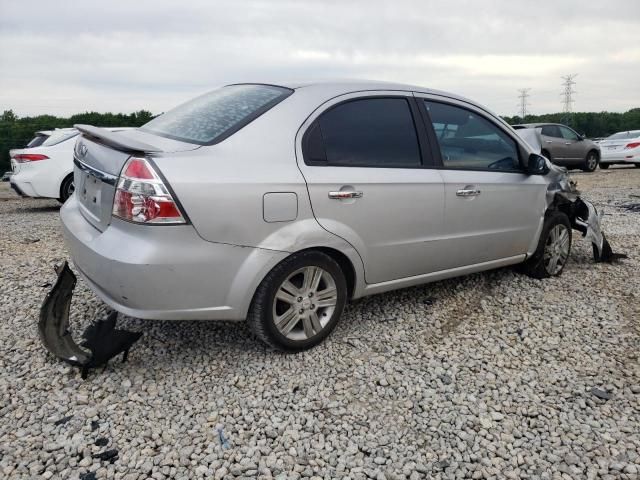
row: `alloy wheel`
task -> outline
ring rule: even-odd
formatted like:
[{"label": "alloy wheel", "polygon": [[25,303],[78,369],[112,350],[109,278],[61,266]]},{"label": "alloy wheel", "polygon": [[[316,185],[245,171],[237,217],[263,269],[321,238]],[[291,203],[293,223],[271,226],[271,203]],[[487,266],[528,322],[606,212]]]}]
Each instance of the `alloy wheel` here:
[{"label": "alloy wheel", "polygon": [[544,263],[546,271],[550,275],[557,275],[563,268],[569,256],[570,242],[570,237],[569,232],[566,226],[562,224],[556,224],[550,231],[545,245],[544,256]]},{"label": "alloy wheel", "polygon": [[338,293],[335,280],[331,274],[319,266],[308,266],[297,270],[287,277],[276,291],[273,303],[273,319],[278,330],[285,337],[292,340],[306,340],[320,333],[330,321],[335,310],[338,300]]},{"label": "alloy wheel", "polygon": [[595,170],[597,166],[597,156],[594,154],[590,154],[587,158],[587,168],[591,171]]}]

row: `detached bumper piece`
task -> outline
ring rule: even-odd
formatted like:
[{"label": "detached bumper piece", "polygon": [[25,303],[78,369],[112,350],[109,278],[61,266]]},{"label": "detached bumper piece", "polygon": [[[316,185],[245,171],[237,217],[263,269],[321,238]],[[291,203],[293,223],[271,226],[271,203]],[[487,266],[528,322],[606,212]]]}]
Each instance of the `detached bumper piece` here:
[{"label": "detached bumper piece", "polygon": [[104,319],[96,321],[90,325],[83,334],[83,341],[79,344],[75,342],[69,329],[69,315],[72,295],[77,281],[76,277],[69,267],[66,261],[62,266],[56,267],[57,281],[46,297],[41,308],[38,326],[40,338],[47,350],[57,357],[66,362],[81,369],[82,379],[86,378],[89,370],[104,365],[112,358],[123,352],[123,363],[127,358],[129,349],[142,336],[142,332],[134,332],[116,329],[117,312],[112,312]]},{"label": "detached bumper piece", "polygon": [[567,195],[563,193],[557,193],[554,203],[565,206],[565,211],[569,211],[573,230],[574,229],[581,232],[584,237],[592,243],[594,261],[611,263],[622,258],[627,258],[627,254],[614,253],[601,227],[603,212],[598,212],[592,203],[576,195]]}]

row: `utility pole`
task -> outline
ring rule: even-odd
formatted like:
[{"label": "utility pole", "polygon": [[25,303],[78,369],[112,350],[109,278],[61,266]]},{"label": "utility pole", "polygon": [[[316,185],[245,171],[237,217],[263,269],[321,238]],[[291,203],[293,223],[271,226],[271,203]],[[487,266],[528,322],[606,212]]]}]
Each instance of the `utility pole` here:
[{"label": "utility pole", "polygon": [[527,108],[530,104],[527,100],[530,96],[528,92],[532,89],[529,88],[522,89],[518,89],[519,93],[520,93],[518,97],[520,101],[519,102],[520,116],[523,122],[524,122],[527,115]]},{"label": "utility pole", "polygon": [[563,85],[564,88],[561,94],[563,97],[563,113],[570,114],[572,111],[572,106],[574,102],[572,95],[577,92],[572,88],[576,83],[574,80],[578,74],[573,74],[569,75],[560,77],[564,80]]}]

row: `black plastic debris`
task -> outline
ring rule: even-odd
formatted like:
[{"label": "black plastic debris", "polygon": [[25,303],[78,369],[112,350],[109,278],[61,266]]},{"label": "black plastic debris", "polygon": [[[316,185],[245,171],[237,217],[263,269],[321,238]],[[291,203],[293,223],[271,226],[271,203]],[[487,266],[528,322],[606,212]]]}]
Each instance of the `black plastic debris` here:
[{"label": "black plastic debris", "polygon": [[97,453],[99,454],[94,454],[93,457],[99,459],[103,461],[108,461],[113,464],[118,457],[118,450],[116,449],[111,449],[103,452]]},{"label": "black plastic debris", "polygon": [[54,422],[54,425],[57,426],[62,425],[70,421],[73,417],[73,415],[68,415],[70,416],[66,416]]},{"label": "black plastic debris", "polygon": [[92,431],[96,431],[99,427],[99,422],[95,420],[92,420],[90,426]]},{"label": "black plastic debris", "polygon": [[593,387],[589,392],[598,398],[599,398],[606,401],[610,399],[613,396],[609,392]]},{"label": "black plastic debris", "polygon": [[625,204],[619,205],[619,207],[630,211],[640,213],[640,203],[629,203]]},{"label": "black plastic debris", "polygon": [[107,445],[109,441],[108,439],[104,437],[100,437],[95,440],[94,444],[99,447],[102,447]]},{"label": "black plastic debris", "polygon": [[77,280],[66,261],[62,266],[56,267],[57,279],[53,287],[47,295],[41,308],[38,326],[40,338],[45,347],[53,354],[64,361],[81,369],[82,373],[82,378],[86,378],[89,369],[105,365],[112,358],[123,352],[123,363],[127,359],[129,350],[134,343],[141,337],[142,333],[116,329],[117,312],[111,312],[106,318],[92,323],[85,331],[83,335],[83,342],[79,345],[73,340],[69,325],[69,314],[71,299]]},{"label": "black plastic debris", "polygon": [[79,480],[96,480],[96,473],[94,472],[87,472],[79,475]]}]

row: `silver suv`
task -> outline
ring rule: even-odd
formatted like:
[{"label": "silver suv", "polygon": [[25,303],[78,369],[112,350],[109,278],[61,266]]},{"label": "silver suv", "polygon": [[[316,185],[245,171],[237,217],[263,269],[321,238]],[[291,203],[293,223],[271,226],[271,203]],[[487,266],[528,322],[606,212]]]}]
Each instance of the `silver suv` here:
[{"label": "silver suv", "polygon": [[579,134],[569,127],[565,125],[549,123],[538,123],[532,124],[513,125],[513,129],[518,129],[533,128],[538,132],[543,155],[555,164],[571,168],[579,168],[587,172],[594,172],[598,165],[600,160],[600,146],[596,143]]},{"label": "silver suv", "polygon": [[549,178],[550,164],[527,145],[505,122],[479,105],[455,95],[411,86],[374,82],[282,85],[242,84],[225,86],[165,113],[139,129],[119,133],[78,124],[81,135],[75,147],[75,193],[60,211],[67,244],[77,269],[97,295],[117,311],[144,319],[247,320],[259,338],[278,349],[295,352],[318,344],[333,330],[348,299],[520,263],[526,272],[538,278],[560,275],[568,259],[576,210],[568,201],[557,205],[553,199],[558,180]]}]

